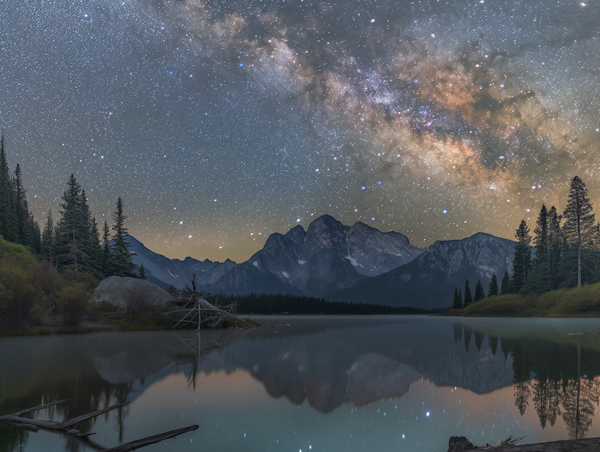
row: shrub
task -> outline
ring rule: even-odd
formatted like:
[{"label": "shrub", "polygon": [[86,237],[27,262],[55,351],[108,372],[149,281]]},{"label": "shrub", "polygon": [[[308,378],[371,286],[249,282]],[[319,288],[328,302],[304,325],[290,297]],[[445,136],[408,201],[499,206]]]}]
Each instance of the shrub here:
[{"label": "shrub", "polygon": [[57,298],[57,305],[58,305],[63,318],[63,324],[70,326],[76,326],[80,324],[85,314],[87,306],[87,302],[90,298],[90,294],[84,290],[85,284],[80,283],[64,287],[59,292]]}]

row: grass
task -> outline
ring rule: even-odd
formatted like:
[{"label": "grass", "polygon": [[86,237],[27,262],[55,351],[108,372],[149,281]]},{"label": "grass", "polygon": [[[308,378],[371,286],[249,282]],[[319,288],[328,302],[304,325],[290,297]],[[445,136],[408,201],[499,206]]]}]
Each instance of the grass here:
[{"label": "grass", "polygon": [[600,317],[600,283],[583,286],[579,288],[557,290],[537,295],[524,295],[514,294],[494,296],[479,301],[459,310],[450,310],[447,315],[471,317]]}]

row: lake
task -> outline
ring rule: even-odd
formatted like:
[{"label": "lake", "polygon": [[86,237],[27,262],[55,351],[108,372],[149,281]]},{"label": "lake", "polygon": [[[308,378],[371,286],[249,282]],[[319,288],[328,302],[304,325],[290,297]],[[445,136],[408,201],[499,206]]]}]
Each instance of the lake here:
[{"label": "lake", "polygon": [[43,430],[36,433],[0,425],[0,451],[93,451],[196,423],[200,429],[141,450],[210,451],[447,451],[449,436],[463,435],[476,444],[499,442],[511,435],[530,443],[571,438],[600,436],[599,396],[600,392],[600,335],[568,335],[600,331],[600,319],[471,319],[419,316],[392,316],[370,317],[272,316],[253,318],[267,326],[252,331],[234,330],[208,331],[112,332],[78,335],[0,338],[0,415],[67,397],[71,402],[35,413],[37,418],[61,421],[114,404],[131,400],[131,404],[78,426],[82,432],[97,432],[86,441]]}]

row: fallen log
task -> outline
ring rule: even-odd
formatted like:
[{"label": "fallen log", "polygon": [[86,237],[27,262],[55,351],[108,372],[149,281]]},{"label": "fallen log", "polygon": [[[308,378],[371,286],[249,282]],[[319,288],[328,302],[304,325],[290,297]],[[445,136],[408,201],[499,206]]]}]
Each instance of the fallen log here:
[{"label": "fallen log", "polygon": [[105,449],[99,452],[127,452],[153,444],[170,438],[173,438],[181,434],[196,430],[200,427],[197,425],[190,426],[174,430],[156,435],[138,440],[123,444],[119,446],[109,449]]},{"label": "fallen log", "polygon": [[78,430],[73,428],[75,425],[103,414],[115,409],[121,408],[131,402],[128,402],[115,405],[83,415],[70,419],[66,422],[62,422],[47,421],[22,417],[22,415],[35,411],[38,411],[62,403],[69,401],[69,399],[64,399],[59,401],[37,406],[6,415],[0,416],[0,422],[7,422],[32,431],[37,431],[41,428],[63,432],[72,436],[83,437],[88,437],[94,433],[82,433]]},{"label": "fallen log", "polygon": [[515,444],[524,438],[511,439],[512,437],[495,445],[475,446],[464,437],[452,437],[449,441],[449,447],[448,452],[460,452],[473,450],[507,452],[563,452],[567,451],[572,452],[595,451],[600,450],[600,438],[593,438],[573,440],[566,440],[532,444]]}]

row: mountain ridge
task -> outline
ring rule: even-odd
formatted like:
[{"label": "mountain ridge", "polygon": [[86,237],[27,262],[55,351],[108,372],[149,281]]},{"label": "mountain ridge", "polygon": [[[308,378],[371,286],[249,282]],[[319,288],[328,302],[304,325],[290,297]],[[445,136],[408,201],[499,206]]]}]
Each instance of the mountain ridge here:
[{"label": "mountain ridge", "polygon": [[454,287],[462,287],[466,278],[472,279],[473,288],[479,278],[485,286],[494,272],[499,277],[508,269],[510,273],[514,242],[481,231],[465,239],[439,240],[427,248],[419,248],[411,244],[407,236],[393,231],[383,232],[359,221],[348,227],[329,215],[324,215],[312,221],[306,230],[300,225],[296,225],[284,234],[274,233],[267,238],[263,247],[244,262],[236,263],[228,259],[224,262],[202,261],[189,257],[183,260],[167,258],[149,250],[135,238],[128,236],[136,265],[144,264],[150,281],[164,287],[171,285],[182,290],[195,273],[198,290],[214,293],[237,295],[253,292],[282,293],[322,297],[332,300],[418,307],[427,309],[443,307],[450,304]]}]

